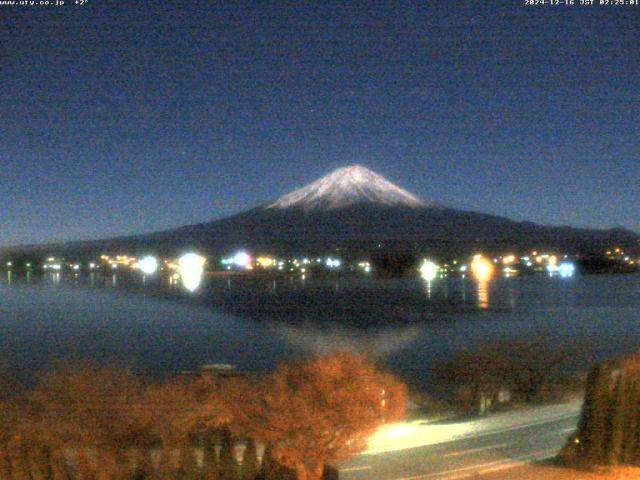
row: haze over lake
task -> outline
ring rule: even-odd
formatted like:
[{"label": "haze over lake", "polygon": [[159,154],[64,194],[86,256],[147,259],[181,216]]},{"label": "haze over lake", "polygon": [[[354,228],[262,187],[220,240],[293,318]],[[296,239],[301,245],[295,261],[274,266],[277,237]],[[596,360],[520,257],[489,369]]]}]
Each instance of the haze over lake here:
[{"label": "haze over lake", "polygon": [[27,279],[12,277],[5,272],[0,280],[0,349],[3,361],[23,379],[59,360],[80,360],[127,365],[159,376],[212,363],[229,363],[246,370],[263,371],[292,356],[333,349],[353,349],[370,353],[411,385],[427,386],[430,368],[435,362],[449,358],[458,350],[473,347],[483,342],[507,339],[546,339],[557,345],[586,345],[588,361],[636,350],[640,339],[640,275],[596,275],[562,279],[540,275],[495,279],[488,287],[467,279],[451,278],[436,280],[430,287],[416,277],[396,280],[345,279],[306,280],[294,279],[230,279],[210,281],[198,296],[121,277],[59,277],[52,275]]}]

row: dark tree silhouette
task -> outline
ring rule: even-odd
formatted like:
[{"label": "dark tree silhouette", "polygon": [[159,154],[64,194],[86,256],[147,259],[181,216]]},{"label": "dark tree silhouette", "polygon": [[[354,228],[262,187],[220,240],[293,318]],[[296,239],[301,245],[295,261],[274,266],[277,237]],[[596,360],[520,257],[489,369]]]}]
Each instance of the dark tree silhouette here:
[{"label": "dark tree silhouette", "polygon": [[203,476],[204,480],[218,480],[219,476],[219,462],[216,450],[216,444],[218,436],[216,431],[213,429],[209,429],[204,432],[203,439]]},{"label": "dark tree silhouette", "polygon": [[495,405],[500,388],[507,388],[515,399],[527,402],[532,402],[541,396],[544,390],[544,386],[549,384],[558,374],[561,368],[579,351],[575,348],[562,347],[550,348],[543,342],[503,341],[483,344],[474,350],[465,350],[457,353],[454,358],[435,366],[433,371],[436,381],[450,392],[465,388],[470,393],[460,401],[460,406],[471,412],[478,412],[485,398]]},{"label": "dark tree silhouette", "polygon": [[583,409],[576,434],[572,437],[561,453],[562,459],[595,465],[640,464],[640,353],[632,356],[602,363],[592,368],[587,380]]},{"label": "dark tree silhouette", "polygon": [[253,439],[249,438],[247,441],[241,468],[242,475],[241,476],[242,480],[255,480],[259,470],[259,466],[258,462],[256,444]]},{"label": "dark tree silhouette", "polygon": [[239,466],[234,455],[233,438],[230,431],[227,427],[224,427],[222,431],[222,441],[220,455],[219,476],[221,480],[239,480]]}]

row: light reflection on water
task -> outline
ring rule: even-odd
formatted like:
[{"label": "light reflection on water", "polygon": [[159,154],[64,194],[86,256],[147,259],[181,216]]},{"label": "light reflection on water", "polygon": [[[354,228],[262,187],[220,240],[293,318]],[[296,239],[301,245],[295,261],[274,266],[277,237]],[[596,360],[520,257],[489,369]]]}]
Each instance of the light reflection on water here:
[{"label": "light reflection on water", "polygon": [[432,282],[430,281],[426,281],[426,289],[427,299],[430,300],[432,299]]},{"label": "light reflection on water", "polygon": [[288,343],[305,352],[310,352],[316,354],[323,354],[338,350],[344,350],[360,352],[375,358],[382,358],[401,351],[416,341],[421,329],[416,325],[409,325],[398,327],[392,327],[370,332],[350,329],[339,325],[332,325],[329,329],[315,324],[295,325],[280,323],[275,325],[274,330]]},{"label": "light reflection on water", "polygon": [[477,281],[477,304],[479,308],[485,310],[489,308],[490,304],[489,282],[485,281]]},{"label": "light reflection on water", "polygon": [[[326,351],[330,349],[350,349],[368,353],[384,361],[406,379],[419,383],[427,379],[430,366],[463,348],[472,348],[483,342],[497,339],[546,337],[558,344],[592,342],[592,354],[601,357],[640,348],[640,275],[593,276],[564,279],[545,277],[497,278],[483,286],[470,279],[439,279],[428,286],[416,279],[380,280],[294,280],[265,279],[248,284],[242,278],[210,280],[196,303],[126,290],[120,276],[81,275],[76,286],[75,278],[55,273],[26,279],[8,275],[0,283],[0,350],[14,367],[27,373],[64,357],[133,364],[156,374],[194,368],[207,363],[230,363],[246,369],[264,370],[295,354]],[[245,312],[232,314],[206,303],[218,293],[236,294],[235,301],[249,304],[257,297],[263,299]],[[273,306],[293,311],[291,318],[263,313]],[[146,278],[144,289],[150,292],[159,282],[158,278]],[[190,297],[177,286],[173,288],[177,299]],[[366,323],[368,313],[380,315],[376,323]],[[344,322],[344,309],[358,321]],[[289,297],[305,303],[281,305]],[[350,300],[363,307],[349,312]]]}]

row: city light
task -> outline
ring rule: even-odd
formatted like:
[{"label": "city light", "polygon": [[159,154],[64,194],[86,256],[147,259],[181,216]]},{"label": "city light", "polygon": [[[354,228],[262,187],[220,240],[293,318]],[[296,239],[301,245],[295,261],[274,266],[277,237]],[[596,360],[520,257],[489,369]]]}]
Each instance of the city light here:
[{"label": "city light", "polygon": [[574,276],[576,268],[574,263],[570,262],[563,262],[559,264],[558,270],[560,277],[565,278],[569,278]]},{"label": "city light", "polygon": [[504,275],[508,278],[518,274],[518,270],[514,268],[510,267],[505,267],[503,270]]},{"label": "city light", "polygon": [[371,266],[369,262],[368,261],[358,262],[358,267],[362,269],[365,273],[370,273],[371,271]]},{"label": "city light", "polygon": [[235,265],[242,268],[248,268],[251,263],[251,258],[248,253],[244,251],[237,252],[232,258],[231,262]]},{"label": "city light", "polygon": [[420,272],[421,276],[425,281],[430,282],[434,280],[437,276],[439,271],[439,266],[433,262],[428,260],[424,260],[420,268]]},{"label": "city light", "polygon": [[473,259],[471,266],[471,270],[473,274],[477,281],[482,282],[488,282],[492,277],[494,273],[494,267],[492,263],[481,255],[476,255]]},{"label": "city light", "polygon": [[108,255],[101,255],[101,261],[109,264],[112,269],[118,269],[119,264],[124,267],[134,267],[136,262],[136,257],[130,257],[127,255],[118,255],[115,257],[111,257]]},{"label": "city light", "polygon": [[143,274],[148,275],[152,275],[156,273],[158,269],[158,261],[156,257],[152,256],[145,256],[138,262],[137,267]]},{"label": "city light", "polygon": [[179,273],[182,280],[183,285],[188,291],[193,292],[198,289],[201,283],[204,270],[204,266],[206,262],[205,258],[194,253],[187,253],[178,260]]},{"label": "city light", "polygon": [[265,268],[270,268],[274,266],[275,266],[276,261],[274,258],[261,256],[256,259],[257,264],[262,267]]},{"label": "city light", "polygon": [[515,255],[510,255],[503,257],[503,261],[502,259],[504,265],[512,265],[516,260],[516,259]]},{"label": "city light", "polygon": [[326,260],[326,266],[330,268],[338,268],[341,266],[341,262],[339,259],[335,259],[328,257]]}]

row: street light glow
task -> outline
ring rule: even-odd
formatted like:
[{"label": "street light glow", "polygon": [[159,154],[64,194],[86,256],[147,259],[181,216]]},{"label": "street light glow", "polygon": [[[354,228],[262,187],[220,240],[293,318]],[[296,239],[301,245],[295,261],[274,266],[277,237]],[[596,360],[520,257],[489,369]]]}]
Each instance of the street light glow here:
[{"label": "street light glow", "polygon": [[249,267],[251,262],[251,258],[249,254],[248,253],[244,251],[240,251],[235,254],[232,258],[232,263],[237,266],[243,268],[247,268]]},{"label": "street light glow", "polygon": [[334,259],[330,257],[328,257],[325,262],[327,267],[332,268],[339,268],[341,265],[341,260],[337,259]]},{"label": "street light glow", "polygon": [[574,276],[576,268],[575,269],[575,264],[571,262],[563,262],[559,264],[558,270],[560,277],[565,278],[569,278]]},{"label": "street light glow", "polygon": [[138,263],[138,268],[146,275],[152,275],[156,273],[158,269],[158,260],[153,256],[144,256]]},{"label": "street light glow", "polygon": [[276,262],[274,258],[270,257],[262,256],[256,259],[256,261],[261,267],[266,268],[270,268],[274,266]]},{"label": "street light glow", "polygon": [[473,259],[471,266],[471,270],[473,274],[477,281],[482,282],[488,282],[492,277],[494,273],[494,267],[492,263],[481,255],[476,255]]},{"label": "street light glow", "polygon": [[434,280],[437,276],[439,271],[439,266],[433,262],[428,260],[424,260],[420,268],[420,273],[422,277],[425,281],[430,282]]},{"label": "street light glow", "polygon": [[204,270],[204,265],[207,260],[203,257],[194,253],[187,253],[178,259],[178,266],[183,285],[188,291],[193,292],[198,289],[201,283]]}]

